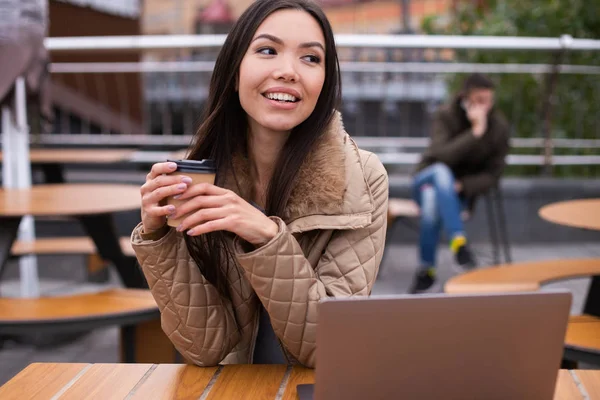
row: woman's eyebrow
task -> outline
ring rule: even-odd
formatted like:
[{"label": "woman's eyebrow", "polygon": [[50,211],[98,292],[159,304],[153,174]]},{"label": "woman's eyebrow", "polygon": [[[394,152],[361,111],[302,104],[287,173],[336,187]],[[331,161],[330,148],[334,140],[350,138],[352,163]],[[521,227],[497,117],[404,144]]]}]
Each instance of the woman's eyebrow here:
[{"label": "woman's eyebrow", "polygon": [[[253,42],[259,39],[266,39],[274,42],[278,44],[283,45],[284,44],[283,40],[273,35],[266,33],[258,35],[251,41]],[[305,48],[316,47],[321,48],[324,52],[325,50],[323,44],[317,41],[314,41],[310,42],[301,43],[298,48]]]}]

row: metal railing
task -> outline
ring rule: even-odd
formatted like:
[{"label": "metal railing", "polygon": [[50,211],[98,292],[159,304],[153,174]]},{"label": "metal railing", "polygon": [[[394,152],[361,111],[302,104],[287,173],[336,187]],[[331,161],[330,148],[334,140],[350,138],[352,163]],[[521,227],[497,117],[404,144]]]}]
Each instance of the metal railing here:
[{"label": "metal railing", "polygon": [[[411,48],[450,49],[518,50],[539,50],[546,51],[567,49],[575,51],[594,50],[600,50],[600,40],[582,39],[575,39],[569,35],[563,35],[557,38],[486,36],[422,35],[372,35],[338,34],[335,38],[337,47],[362,48],[388,48],[407,49]],[[78,52],[116,50],[144,50],[221,47],[227,35],[146,35],[142,36],[115,36],[46,38],[45,47],[52,52],[66,51],[71,52]]]},{"label": "metal railing", "polygon": [[[360,145],[378,152],[383,161],[390,165],[412,164],[416,156],[428,143],[427,135],[432,112],[450,95],[446,79],[455,74],[478,72],[487,74],[542,77],[556,72],[565,76],[598,76],[598,90],[600,94],[600,68],[596,65],[577,65],[566,62],[559,66],[541,63],[527,64],[472,63],[454,62],[454,52],[463,49],[494,51],[504,50],[553,53],[561,51],[576,52],[600,50],[600,40],[575,39],[567,35],[554,38],[451,36],[390,35],[335,35],[340,54],[343,83],[343,99],[342,112],[348,130],[356,136]],[[58,82],[69,76],[93,78],[93,83],[100,92],[104,80],[115,79],[121,93],[128,90],[121,77],[132,75],[142,76],[144,116],[139,126],[123,117],[121,130],[116,119],[110,128],[94,127],[94,121],[82,122],[79,129],[71,129],[70,118],[60,115],[54,131],[64,133],[73,132],[77,135],[53,135],[37,138],[39,143],[102,143],[106,145],[187,146],[195,128],[208,88],[208,84],[214,64],[213,56],[224,41],[225,35],[156,36],[46,38],[46,46],[52,53],[109,52],[113,54],[121,52],[145,54],[157,50],[193,49],[191,59],[171,61],[68,63],[52,63],[49,70]],[[558,154],[550,160],[536,154],[512,154],[509,163],[517,165],[540,165],[550,162],[555,165],[599,165],[600,161],[595,154],[569,155]],[[577,136],[571,139],[556,137],[551,144],[554,149],[583,150],[600,149],[600,141]],[[530,137],[531,133],[514,130],[513,148],[535,151],[549,145],[543,138]],[[507,117],[517,127],[519,118],[520,87],[499,89],[515,91],[515,105]],[[600,114],[581,116],[593,119],[600,125]],[[153,133],[141,137],[130,132]],[[80,84],[90,86],[90,81]]]}]

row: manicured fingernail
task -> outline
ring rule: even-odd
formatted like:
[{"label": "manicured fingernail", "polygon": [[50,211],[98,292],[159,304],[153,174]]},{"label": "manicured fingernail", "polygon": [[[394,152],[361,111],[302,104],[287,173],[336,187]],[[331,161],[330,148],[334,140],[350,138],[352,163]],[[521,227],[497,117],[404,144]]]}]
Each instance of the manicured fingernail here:
[{"label": "manicured fingernail", "polygon": [[167,208],[168,212],[172,214],[172,212],[173,214],[175,210],[175,206],[171,205],[170,204]]},{"label": "manicured fingernail", "polygon": [[191,229],[187,231],[187,235],[193,235],[194,233],[194,229]]},{"label": "manicured fingernail", "polygon": [[183,177],[182,180],[183,183],[190,184],[192,183],[192,179],[191,178],[186,176],[187,177]]},{"label": "manicured fingernail", "polygon": [[181,196],[181,194],[173,196],[173,199],[179,199]]},{"label": "manicured fingernail", "polygon": [[184,183],[180,184],[177,187],[178,190],[183,190],[187,188],[187,185]]},{"label": "manicured fingernail", "polygon": [[167,166],[168,168],[173,170],[177,168],[177,164],[172,162],[169,162]]},{"label": "manicured fingernail", "polygon": [[182,225],[180,225],[175,229],[179,232],[182,232],[184,229]]}]

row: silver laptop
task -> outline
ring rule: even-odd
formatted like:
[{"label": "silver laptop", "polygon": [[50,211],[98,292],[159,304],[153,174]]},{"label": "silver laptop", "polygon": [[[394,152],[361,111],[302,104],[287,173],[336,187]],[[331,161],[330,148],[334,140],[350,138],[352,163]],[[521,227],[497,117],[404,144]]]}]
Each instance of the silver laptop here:
[{"label": "silver laptop", "polygon": [[487,295],[431,295],[355,298],[327,300],[320,303],[318,315],[316,385],[298,385],[300,399],[328,400],[333,399],[509,399],[548,400],[553,398],[556,380],[562,357],[564,340],[571,302],[571,293],[564,291]]}]

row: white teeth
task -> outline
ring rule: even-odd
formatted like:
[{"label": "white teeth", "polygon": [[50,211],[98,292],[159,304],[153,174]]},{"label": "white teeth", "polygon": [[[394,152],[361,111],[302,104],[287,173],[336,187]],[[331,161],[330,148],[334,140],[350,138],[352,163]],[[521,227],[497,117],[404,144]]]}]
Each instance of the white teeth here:
[{"label": "white teeth", "polygon": [[285,101],[294,102],[297,100],[296,97],[286,93],[268,93],[267,92],[266,97],[272,100]]}]

